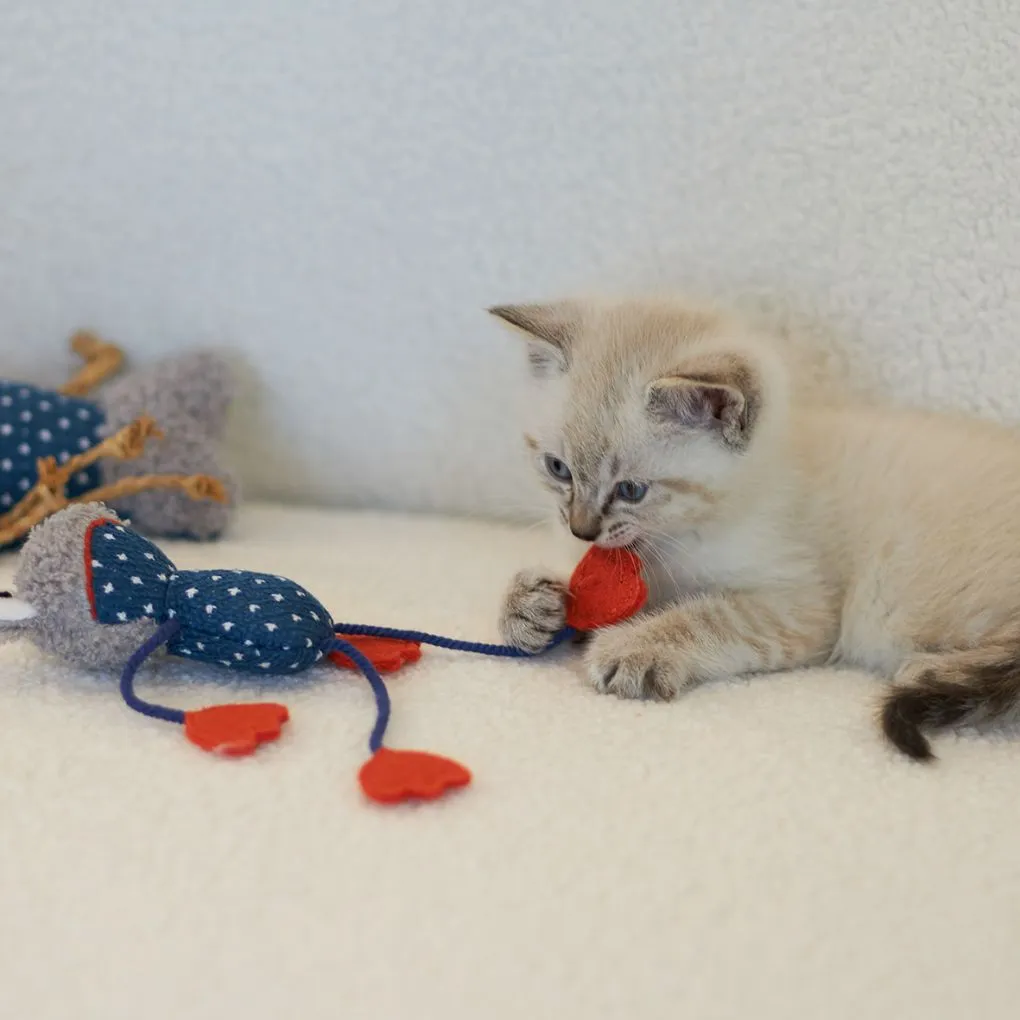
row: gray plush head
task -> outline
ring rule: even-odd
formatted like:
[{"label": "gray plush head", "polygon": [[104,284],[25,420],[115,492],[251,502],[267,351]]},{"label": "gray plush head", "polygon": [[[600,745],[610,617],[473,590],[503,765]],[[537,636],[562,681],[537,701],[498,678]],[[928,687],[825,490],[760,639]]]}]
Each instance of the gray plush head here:
[{"label": "gray plush head", "polygon": [[222,481],[229,493],[228,504],[191,500],[184,493],[162,490],[143,493],[118,502],[118,508],[143,533],[173,537],[214,538],[226,528],[238,499],[238,482],[222,461],[220,447],[233,390],[229,368],[223,360],[208,352],[194,352],[157,363],[149,369],[129,373],[108,386],[98,399],[107,416],[107,429],[110,434],[146,413],[156,419],[166,438],[149,443],[141,457],[125,462],[111,459],[100,462],[104,484],[143,474],[208,474]]},{"label": "gray plush head", "polygon": [[0,601],[0,642],[25,637],[40,648],[70,663],[88,668],[122,667],[129,657],[155,631],[156,623],[146,620],[115,625],[103,624],[93,619],[87,593],[84,554],[86,533],[91,522],[99,518],[116,519],[116,515],[102,504],[92,503],[71,506],[34,527],[21,551],[15,579],[16,593],[4,593]]}]

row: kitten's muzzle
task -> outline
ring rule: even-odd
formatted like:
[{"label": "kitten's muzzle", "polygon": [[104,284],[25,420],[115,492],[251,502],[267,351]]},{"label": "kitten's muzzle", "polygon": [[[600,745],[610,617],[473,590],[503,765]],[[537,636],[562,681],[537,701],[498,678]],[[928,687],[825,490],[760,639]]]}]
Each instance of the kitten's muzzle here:
[{"label": "kitten's muzzle", "polygon": [[602,520],[600,514],[582,506],[572,504],[569,511],[568,525],[571,532],[575,537],[584,541],[593,542],[600,536],[602,528]]}]

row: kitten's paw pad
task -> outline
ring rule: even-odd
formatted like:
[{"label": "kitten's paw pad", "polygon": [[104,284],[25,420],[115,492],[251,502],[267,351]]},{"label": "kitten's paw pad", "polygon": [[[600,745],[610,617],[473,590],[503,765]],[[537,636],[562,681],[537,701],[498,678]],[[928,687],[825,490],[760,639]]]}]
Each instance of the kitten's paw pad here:
[{"label": "kitten's paw pad", "polygon": [[689,678],[677,654],[640,637],[639,633],[627,628],[615,628],[595,636],[586,658],[589,680],[597,691],[624,698],[668,701],[673,699],[688,682]]},{"label": "kitten's paw pad", "polygon": [[548,646],[553,638],[566,624],[567,589],[564,583],[536,571],[522,571],[515,576],[505,598],[500,620],[500,633],[505,643],[532,653],[540,652]]}]

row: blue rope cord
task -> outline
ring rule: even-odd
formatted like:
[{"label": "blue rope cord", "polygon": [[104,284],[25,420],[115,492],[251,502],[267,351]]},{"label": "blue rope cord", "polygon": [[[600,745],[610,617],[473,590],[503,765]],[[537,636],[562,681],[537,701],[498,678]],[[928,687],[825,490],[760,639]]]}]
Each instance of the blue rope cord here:
[{"label": "blue rope cord", "polygon": [[369,749],[374,755],[381,747],[390,716],[391,705],[387,689],[381,676],[366,656],[350,643],[339,638],[333,638],[322,649],[326,652],[339,652],[351,659],[357,666],[370,684],[376,701],[377,711],[376,721],[369,739]]},{"label": "blue rope cord", "polygon": [[543,653],[577,635],[577,631],[570,627],[565,627],[553,636],[549,644],[539,652],[532,652],[506,645],[473,642],[450,638],[423,632],[377,626],[342,623],[334,625],[335,632],[339,635],[378,637],[410,641],[456,651],[461,651],[497,657],[514,658],[530,658]]},{"label": "blue rope cord", "polygon": [[157,649],[175,636],[181,629],[180,621],[174,619],[166,622],[131,655],[122,672],[120,686],[122,698],[129,707],[143,715],[183,725],[186,714],[181,710],[169,708],[144,701],[135,694],[134,687],[135,675],[141,666]]}]

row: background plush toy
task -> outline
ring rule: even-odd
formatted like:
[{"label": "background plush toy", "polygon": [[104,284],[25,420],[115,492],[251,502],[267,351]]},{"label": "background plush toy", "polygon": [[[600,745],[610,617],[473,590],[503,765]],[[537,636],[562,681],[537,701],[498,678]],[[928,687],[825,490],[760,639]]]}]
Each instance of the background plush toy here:
[{"label": "background plush toy", "polygon": [[[145,701],[135,693],[137,669],[157,650],[238,673],[276,677],[279,684],[329,657],[336,665],[357,667],[369,682],[376,699],[377,719],[368,743],[372,755],[358,774],[364,792],[374,800],[390,803],[415,797],[430,798],[470,782],[470,773],[455,761],[425,752],[391,750],[382,746],[391,706],[380,672],[417,660],[422,642],[460,651],[523,658],[530,654],[507,646],[472,643],[422,633],[335,623],[328,610],[299,584],[280,576],[233,569],[179,571],[164,553],[99,503],[65,508],[35,527],[22,550],[16,576],[17,597],[5,591],[0,598],[0,640],[27,637],[41,649],[80,667],[122,669],[120,688],[125,704],[144,715],[184,726],[185,735],[202,749],[235,755],[251,753],[260,743],[277,738],[289,716],[285,706],[276,703],[220,705],[189,712]],[[614,623],[639,610],[647,595],[638,560],[629,552],[593,548],[574,572],[566,628],[552,639],[550,647],[585,630]]]},{"label": "background plush toy", "polygon": [[32,525],[69,502],[91,497],[113,504],[141,530],[154,535],[210,539],[225,529],[237,501],[237,483],[222,462],[220,447],[233,390],[226,363],[207,352],[188,353],[124,375],[89,398],[88,394],[120,369],[124,357],[117,348],[83,332],[72,340],[73,349],[86,360],[83,369],[58,391],[0,379],[0,539],[0,546],[19,540]]}]

